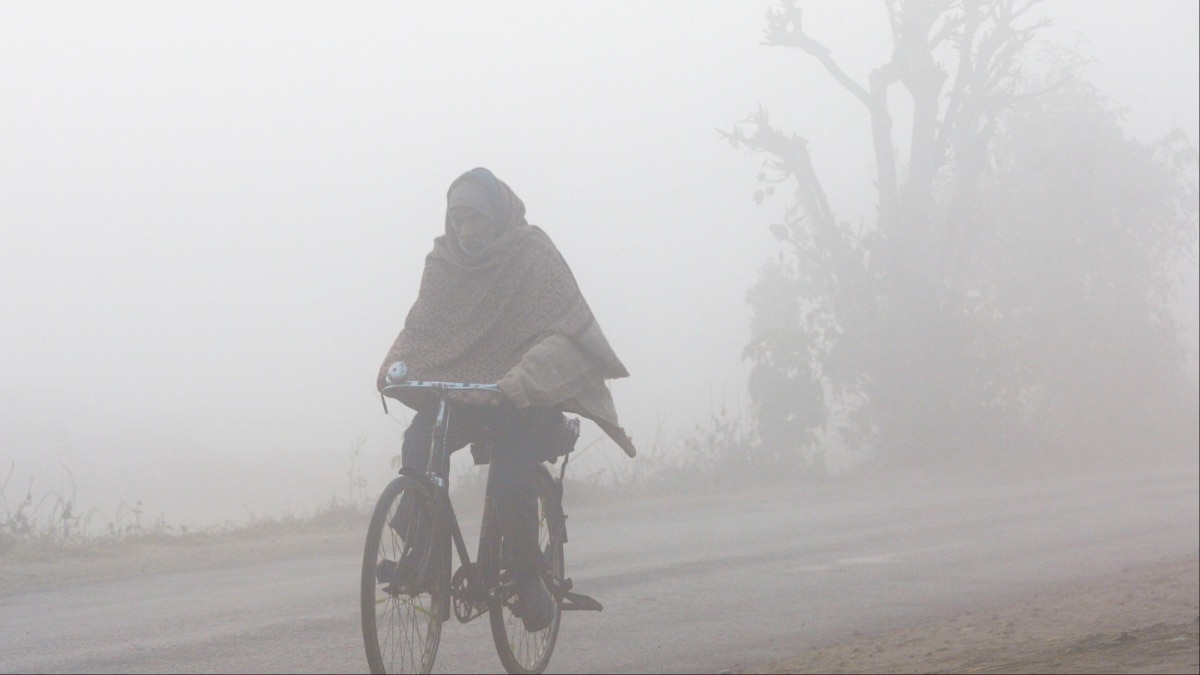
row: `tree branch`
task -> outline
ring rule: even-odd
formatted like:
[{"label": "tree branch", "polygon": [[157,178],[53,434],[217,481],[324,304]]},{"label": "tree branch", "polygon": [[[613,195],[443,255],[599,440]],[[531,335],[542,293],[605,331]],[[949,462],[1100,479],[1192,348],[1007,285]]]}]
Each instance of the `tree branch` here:
[{"label": "tree branch", "polygon": [[977,0],[963,4],[963,19],[960,25],[962,30],[958,37],[958,63],[948,103],[937,132],[935,142],[939,156],[944,156],[963,108],[967,94],[968,85],[972,78],[975,65],[973,55],[976,34],[980,30],[979,6]]},{"label": "tree branch", "polygon": [[900,20],[895,0],[885,0],[892,36],[893,44],[899,39],[899,30]]},{"label": "tree branch", "polygon": [[833,59],[829,48],[804,33],[801,23],[802,13],[793,0],[787,0],[779,10],[768,12],[768,25],[766,31],[766,44],[772,46],[781,46],[798,48],[817,59],[835,80],[865,105],[870,106],[869,94],[866,89],[852,79]]},{"label": "tree branch", "polygon": [[877,178],[880,202],[879,207],[881,224],[886,227],[896,222],[898,214],[898,187],[895,154],[891,133],[891,123],[886,92],[890,86],[899,80],[900,74],[893,64],[888,64],[875,70],[871,75],[871,114],[873,143],[876,156]]},{"label": "tree branch", "polygon": [[767,165],[785,177],[790,176],[796,179],[798,190],[798,196],[803,212],[815,225],[826,228],[834,227],[835,221],[824,191],[813,167],[807,139],[790,134],[785,134],[770,124],[766,111],[761,108],[743,123],[754,125],[753,133],[748,135],[736,127],[733,133],[723,134],[732,144],[744,146],[754,152],[766,152],[775,159]]}]

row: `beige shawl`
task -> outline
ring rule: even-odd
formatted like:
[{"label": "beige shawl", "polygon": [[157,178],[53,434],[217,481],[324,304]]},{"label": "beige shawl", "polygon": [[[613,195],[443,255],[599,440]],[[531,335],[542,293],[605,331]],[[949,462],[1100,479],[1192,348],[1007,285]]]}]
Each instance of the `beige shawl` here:
[{"label": "beige shawl", "polygon": [[[435,240],[433,250],[427,255],[419,294],[380,369],[376,384],[382,389],[387,368],[394,361],[405,361],[411,379],[486,383],[497,382],[511,404],[518,406],[557,406],[593,420],[631,457],[637,451],[621,427],[605,380],[629,375],[603,335],[566,262],[542,229],[526,223],[523,203],[508,187],[485,169],[476,169],[459,178],[478,181],[494,193],[501,232],[483,253],[473,257],[462,250],[450,229]],[[411,390],[398,398],[413,408],[422,407],[424,399]]]}]

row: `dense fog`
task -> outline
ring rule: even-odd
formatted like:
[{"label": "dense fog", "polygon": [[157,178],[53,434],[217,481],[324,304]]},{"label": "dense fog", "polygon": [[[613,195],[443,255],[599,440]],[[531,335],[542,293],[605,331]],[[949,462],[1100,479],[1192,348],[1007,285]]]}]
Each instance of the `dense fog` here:
[{"label": "dense fog", "polygon": [[[780,246],[768,227],[781,205],[753,200],[763,157],[732,149],[719,137],[761,104],[780,127],[805,136],[830,202],[841,219],[869,227],[877,213],[869,119],[813,59],[762,44],[766,3],[690,2],[648,3],[407,3],[355,6],[320,4],[0,4],[0,476],[9,509],[26,495],[74,494],[79,506],[111,514],[124,502],[172,523],[204,524],[308,510],[349,492],[355,474],[374,492],[390,477],[407,415],[398,403],[386,417],[373,384],[377,369],[415,297],[424,257],[443,228],[446,187],[466,169],[485,165],[511,186],[563,253],[613,347],[633,376],[610,383],[625,427],[651,462],[678,448],[672,440],[723,408],[748,417],[748,290]],[[1062,0],[1037,7],[1055,23],[1042,36],[1093,59],[1084,72],[1100,92],[1125,108],[1124,128],[1145,143],[1180,128],[1193,145],[1200,137],[1197,5],[1181,0],[1137,4]],[[812,3],[805,29],[827,42],[848,74],[862,79],[890,50],[886,17],[877,2]],[[1169,303],[1186,340],[1188,378],[1196,388],[1197,256],[1194,238],[1175,263],[1183,285]],[[615,476],[634,466],[590,424],[582,438],[581,473]],[[895,96],[896,129],[904,128],[905,99]],[[908,140],[896,132],[901,157]]]}]

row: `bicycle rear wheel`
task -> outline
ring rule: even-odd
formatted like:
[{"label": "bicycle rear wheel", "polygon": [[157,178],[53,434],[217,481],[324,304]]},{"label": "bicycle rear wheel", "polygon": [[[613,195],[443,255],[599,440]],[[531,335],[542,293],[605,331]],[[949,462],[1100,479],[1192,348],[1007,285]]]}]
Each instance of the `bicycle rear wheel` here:
[{"label": "bicycle rear wheel", "polygon": [[390,482],[380,497],[369,524],[363,559],[361,585],[361,611],[363,638],[370,670],[374,673],[427,673],[431,671],[437,651],[449,592],[449,561],[444,559],[445,546],[440,545],[448,533],[440,518],[435,517],[434,496],[427,483],[411,476],[402,476]]},{"label": "bicycle rear wheel", "polygon": [[[489,609],[490,626],[497,652],[507,673],[533,674],[543,672],[549,662],[557,640],[561,617],[561,598],[555,596],[553,620],[545,629],[535,632],[526,631],[523,621],[512,612],[516,598],[513,592],[513,571],[506,568],[502,553],[503,541],[495,514],[490,505],[485,508],[483,531],[481,535],[481,557],[480,564],[484,579],[496,584],[496,592]],[[560,498],[552,478],[544,466],[539,466],[537,474],[538,509],[538,542],[544,558],[543,578],[551,592],[560,585],[565,576],[565,564],[563,552],[564,522]]]}]

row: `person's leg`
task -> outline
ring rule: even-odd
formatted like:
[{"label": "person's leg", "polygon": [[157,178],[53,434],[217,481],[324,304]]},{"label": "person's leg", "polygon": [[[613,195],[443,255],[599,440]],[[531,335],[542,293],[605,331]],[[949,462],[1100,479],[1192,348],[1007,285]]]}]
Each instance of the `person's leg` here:
[{"label": "person's leg", "polygon": [[[404,553],[398,561],[381,561],[379,575],[382,580],[393,580],[400,583],[411,584],[418,589],[426,587],[429,582],[426,574],[429,570],[429,541],[431,537],[433,515],[429,510],[430,505],[421,505],[417,494],[406,491],[400,497],[395,513],[389,522],[389,526],[404,543]],[[437,416],[436,408],[418,410],[404,434],[401,452],[402,471],[422,477],[429,468],[432,439]],[[456,433],[451,433],[449,452],[453,452],[466,442],[463,433],[469,430],[471,414],[468,409],[454,409],[452,415]],[[445,546],[451,545],[447,538]]]},{"label": "person's leg", "polygon": [[547,420],[555,420],[562,415],[556,411],[541,409],[530,409],[512,415],[493,447],[487,487],[487,494],[497,512],[504,542],[504,553],[514,572],[522,618],[528,630],[537,631],[545,627],[553,617],[553,600],[540,577],[545,564],[538,540],[539,523],[536,485],[536,468],[541,460],[540,443]]},{"label": "person's leg", "polygon": [[412,421],[404,434],[401,454],[402,468],[417,473],[423,473],[427,467],[430,453],[433,428],[436,420],[436,412],[432,410],[421,410],[415,414]]},{"label": "person's leg", "polygon": [[[428,547],[432,526],[432,514],[428,510],[429,504],[422,509],[417,495],[407,491],[401,495],[394,515],[388,525],[404,541],[406,553],[397,562],[385,561],[381,565],[386,568],[381,576],[404,583],[414,583],[421,588],[427,581],[423,573],[427,571]],[[423,475],[428,470],[434,429],[436,422],[436,408],[418,410],[405,433],[401,451],[402,471],[416,475]],[[468,443],[478,425],[487,421],[489,416],[468,407],[457,407],[452,410],[451,431],[447,440],[449,453]],[[448,548],[442,554],[450,555],[448,537],[443,544]]]},{"label": "person's leg", "polygon": [[520,448],[498,443],[493,446],[487,486],[487,494],[496,510],[505,544],[506,560],[515,563],[514,568],[528,567],[524,563],[536,563],[539,552],[537,539],[538,517],[536,488],[534,482],[535,463],[523,457]]},{"label": "person's leg", "polygon": [[[415,590],[424,586],[429,533],[431,524],[428,514],[419,512],[418,495],[405,490],[401,495],[394,514],[387,525],[405,543],[396,560],[385,559],[378,562],[376,573],[377,579],[382,582],[402,584]],[[433,425],[435,415],[430,411],[418,411],[404,433],[401,455],[403,469],[413,473],[423,473],[428,463]]]},{"label": "person's leg", "polygon": [[[404,434],[401,452],[402,470],[419,474],[425,471],[429,461],[431,441],[436,414],[433,410],[422,410],[417,412]],[[396,513],[389,525],[403,538],[408,531],[413,510],[413,495],[405,493],[401,497]]]}]

